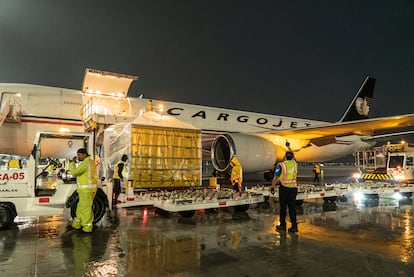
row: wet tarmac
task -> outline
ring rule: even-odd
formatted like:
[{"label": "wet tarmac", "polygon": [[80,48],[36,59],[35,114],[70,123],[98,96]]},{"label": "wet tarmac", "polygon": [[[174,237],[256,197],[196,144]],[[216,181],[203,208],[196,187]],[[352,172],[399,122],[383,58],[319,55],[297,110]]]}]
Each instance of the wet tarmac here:
[{"label": "wet tarmac", "polygon": [[275,233],[275,226],[278,222],[278,203],[273,201],[251,207],[246,213],[235,213],[232,208],[224,208],[217,211],[200,210],[191,218],[183,218],[176,213],[160,215],[153,207],[130,208],[114,210],[96,226],[92,234],[86,234],[71,230],[63,216],[36,217],[18,218],[15,228],[0,231],[0,276],[217,276],[409,276],[414,276],[414,211],[411,199],[400,201],[380,198],[359,203],[350,201],[327,204],[320,200],[307,201],[298,209],[299,231],[297,235]]}]

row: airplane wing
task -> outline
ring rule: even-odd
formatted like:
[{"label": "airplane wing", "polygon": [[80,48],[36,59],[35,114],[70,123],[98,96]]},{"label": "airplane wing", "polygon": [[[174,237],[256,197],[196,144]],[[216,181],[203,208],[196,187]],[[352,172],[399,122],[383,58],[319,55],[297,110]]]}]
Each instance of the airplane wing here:
[{"label": "airplane wing", "polygon": [[365,141],[373,141],[377,142],[382,141],[388,141],[391,139],[398,139],[414,135],[414,130],[409,130],[411,131],[406,131],[394,133],[382,134],[368,137],[363,139]]},{"label": "airplane wing", "polygon": [[350,135],[358,135],[362,136],[367,135],[371,135],[379,131],[408,127],[414,127],[414,114],[407,114],[405,115],[360,120],[344,122],[331,123],[315,126],[271,132],[269,133],[276,135],[291,138],[309,140],[326,137],[330,137]]}]

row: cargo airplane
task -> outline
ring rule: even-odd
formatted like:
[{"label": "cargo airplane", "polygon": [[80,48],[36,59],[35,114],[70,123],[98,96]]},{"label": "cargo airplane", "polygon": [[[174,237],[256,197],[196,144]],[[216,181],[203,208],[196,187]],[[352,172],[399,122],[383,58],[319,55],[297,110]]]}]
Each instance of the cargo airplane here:
[{"label": "cargo airplane", "polygon": [[[272,169],[277,161],[282,160],[285,152],[289,150],[294,152],[296,160],[306,162],[319,162],[332,160],[354,153],[357,149],[372,146],[372,136],[381,131],[414,126],[414,114],[409,114],[387,117],[368,119],[369,107],[375,85],[375,78],[367,77],[340,120],[334,123],[275,115],[164,101],[152,99],[155,111],[163,116],[168,115],[193,125],[202,130],[203,140],[203,154],[207,154],[215,169],[221,172],[226,171],[233,156],[237,156],[245,172],[265,172]],[[18,156],[28,156],[31,151],[35,132],[39,130],[46,131],[68,130],[78,132],[90,128],[84,120],[89,116],[95,116],[104,120],[104,127],[119,122],[131,121],[144,111],[150,99],[139,97],[127,97],[130,84],[138,77],[90,69],[86,69],[81,91],[77,90],[26,84],[0,83],[0,153]],[[99,127],[92,126],[98,146],[102,132]]]}]

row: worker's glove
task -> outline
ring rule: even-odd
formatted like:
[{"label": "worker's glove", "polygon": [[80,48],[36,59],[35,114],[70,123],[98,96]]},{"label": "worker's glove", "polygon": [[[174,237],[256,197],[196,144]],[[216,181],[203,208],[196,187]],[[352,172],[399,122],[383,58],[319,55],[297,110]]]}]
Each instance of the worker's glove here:
[{"label": "worker's glove", "polygon": [[273,196],[275,193],[275,189],[273,186],[270,191]]}]

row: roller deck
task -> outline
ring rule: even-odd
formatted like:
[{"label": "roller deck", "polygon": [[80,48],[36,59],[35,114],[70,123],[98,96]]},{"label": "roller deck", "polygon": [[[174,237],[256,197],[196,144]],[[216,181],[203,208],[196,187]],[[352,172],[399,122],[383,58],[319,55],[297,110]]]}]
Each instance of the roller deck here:
[{"label": "roller deck", "polygon": [[199,188],[194,189],[175,191],[163,191],[141,192],[130,197],[123,195],[119,198],[124,201],[116,206],[119,207],[128,207],[148,205],[170,212],[176,212],[193,211],[201,209],[212,209],[235,206],[245,206],[244,210],[249,207],[247,205],[265,202],[265,196],[261,193],[247,191],[240,193],[235,192],[229,189],[223,189],[219,191],[208,188]]},{"label": "roller deck", "polygon": [[[352,184],[343,183],[319,185],[303,184],[298,184],[298,189],[297,200],[331,197],[336,197],[345,196],[356,193],[360,193],[370,195],[378,195],[384,197],[391,196],[395,193],[410,193],[414,192],[414,184],[404,184],[384,182],[363,182],[365,183]],[[246,190],[246,191],[254,193],[261,193],[266,196],[278,198],[278,191],[276,190],[274,194],[271,194],[270,187],[262,186],[256,186]]]}]

